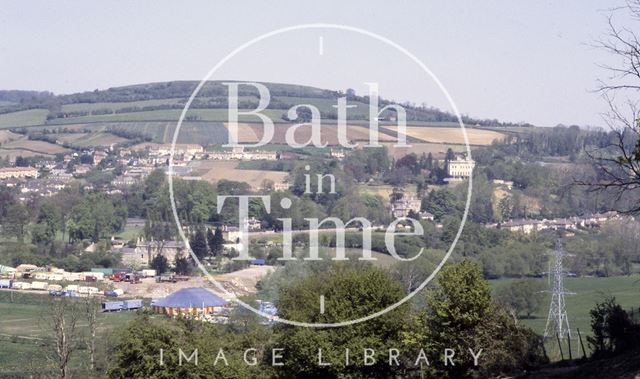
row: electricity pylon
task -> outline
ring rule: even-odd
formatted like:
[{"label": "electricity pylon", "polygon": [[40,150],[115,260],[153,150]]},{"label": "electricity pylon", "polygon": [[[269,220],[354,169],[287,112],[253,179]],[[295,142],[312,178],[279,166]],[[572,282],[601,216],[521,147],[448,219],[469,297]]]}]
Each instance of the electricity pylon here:
[{"label": "electricity pylon", "polygon": [[563,250],[560,241],[558,240],[553,254],[553,267],[548,274],[551,280],[551,287],[549,291],[552,295],[549,311],[544,334],[545,338],[556,335],[561,339],[566,335],[571,339],[571,333],[565,305],[565,295],[571,295],[576,293],[568,292],[564,287],[564,278],[567,273],[563,267],[563,257],[568,256]]}]

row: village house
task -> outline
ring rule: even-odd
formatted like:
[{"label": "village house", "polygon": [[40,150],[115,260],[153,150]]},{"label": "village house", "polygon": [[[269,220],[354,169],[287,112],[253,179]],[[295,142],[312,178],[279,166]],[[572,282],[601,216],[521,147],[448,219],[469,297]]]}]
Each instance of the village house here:
[{"label": "village house", "polygon": [[107,158],[108,154],[106,152],[102,151],[95,151],[93,155],[93,159],[94,165],[97,165],[102,161]]},{"label": "village house", "polygon": [[530,219],[512,220],[500,223],[487,225],[487,227],[508,230],[512,232],[518,232],[528,234],[544,230],[561,230],[574,231],[583,228],[596,228],[610,220],[619,218],[621,216],[616,212],[611,212],[582,216],[578,216],[566,218],[550,219],[536,220]]},{"label": "village house", "polygon": [[161,254],[166,258],[169,264],[173,264],[177,255],[187,253],[184,243],[181,241],[157,241],[153,240],[149,241],[145,241],[143,238],[139,238],[136,243],[136,248],[122,247],[119,251],[122,255],[123,264],[129,267],[148,267],[155,256]]},{"label": "village house", "polygon": [[277,182],[273,184],[273,190],[276,191],[285,191],[289,190],[290,186],[289,182],[288,181],[285,181],[281,182]]},{"label": "village house", "polygon": [[407,217],[409,216],[410,212],[419,213],[421,209],[421,200],[414,197],[406,197],[402,196],[402,197],[396,200],[391,202],[391,214],[394,218]]},{"label": "village house", "polygon": [[344,150],[336,149],[331,148],[329,154],[330,157],[335,158],[339,160],[341,160],[345,158],[346,154]]}]

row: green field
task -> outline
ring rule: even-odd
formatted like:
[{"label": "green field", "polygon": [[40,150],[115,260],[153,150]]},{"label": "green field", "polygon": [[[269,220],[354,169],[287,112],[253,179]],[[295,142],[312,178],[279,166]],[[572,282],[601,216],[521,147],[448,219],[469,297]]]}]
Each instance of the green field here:
[{"label": "green field", "polygon": [[[0,290],[0,353],[0,377],[13,373],[19,373],[23,375],[32,370],[37,371],[47,368],[46,353],[53,348],[50,344],[52,332],[47,329],[47,305],[51,298],[45,294],[27,294],[14,292],[12,301],[11,291]],[[135,312],[116,312],[99,314],[98,339],[104,340],[113,336],[114,330],[124,325],[135,316]],[[87,365],[87,350],[82,346],[72,360],[72,368],[77,369]],[[84,334],[88,330],[86,321],[82,319],[78,323],[80,333]]]},{"label": "green field", "polygon": [[[393,192],[394,186],[390,185],[376,185],[358,184],[357,187],[359,193],[363,195],[380,196],[387,202],[391,193]],[[402,190],[405,195],[409,197],[416,197],[416,190],[415,186],[405,186]]]},{"label": "green field", "polygon": [[[572,346],[574,357],[579,353],[579,344],[577,337],[576,328],[580,328],[586,351],[590,351],[585,337],[591,334],[589,311],[599,302],[603,300],[608,296],[614,296],[619,304],[626,310],[635,309],[636,315],[640,306],[640,275],[626,276],[602,278],[590,277],[565,279],[565,288],[571,292],[575,292],[575,295],[565,295],[566,307],[573,339]],[[529,319],[521,319],[522,324],[531,327],[536,333],[543,335],[549,308],[550,294],[545,294],[543,304],[540,310]],[[546,345],[548,352],[552,359],[559,359],[559,352],[556,339],[547,341]],[[495,289],[508,284],[512,279],[492,280],[491,285]],[[566,359],[568,346],[563,347]],[[547,279],[538,279],[543,282],[547,285]]]},{"label": "green field", "polygon": [[93,112],[92,111],[108,109],[114,111],[132,107],[138,107],[142,108],[147,106],[170,105],[178,104],[186,99],[172,98],[166,99],[158,99],[137,101],[125,102],[110,102],[88,103],[82,103],[66,104],[62,106],[62,111],[65,112]]}]

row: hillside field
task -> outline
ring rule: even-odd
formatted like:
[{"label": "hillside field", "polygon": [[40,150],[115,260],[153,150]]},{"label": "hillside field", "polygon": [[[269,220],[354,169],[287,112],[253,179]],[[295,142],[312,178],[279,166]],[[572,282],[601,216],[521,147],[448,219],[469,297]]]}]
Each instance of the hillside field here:
[{"label": "hillside field", "polygon": [[259,188],[264,180],[270,180],[276,183],[283,182],[289,173],[278,171],[254,170],[246,170],[237,168],[239,161],[200,161],[193,164],[194,172],[192,175],[200,175],[205,180],[212,182],[216,182],[222,179],[247,183],[255,189]]},{"label": "hillside field", "polygon": [[72,151],[59,145],[43,141],[35,140],[30,140],[23,136],[22,138],[3,144],[2,147],[5,150],[25,150],[30,151],[35,153],[39,153],[47,155],[54,155],[60,153],[68,153]]},{"label": "hillside field", "polygon": [[[465,144],[464,135],[461,128],[455,127],[440,127],[408,126],[406,132],[408,136],[427,142],[438,143]],[[490,145],[494,140],[498,140],[504,138],[504,134],[494,131],[467,127],[465,129],[470,145]],[[386,129],[397,132],[397,126],[387,126]]]}]

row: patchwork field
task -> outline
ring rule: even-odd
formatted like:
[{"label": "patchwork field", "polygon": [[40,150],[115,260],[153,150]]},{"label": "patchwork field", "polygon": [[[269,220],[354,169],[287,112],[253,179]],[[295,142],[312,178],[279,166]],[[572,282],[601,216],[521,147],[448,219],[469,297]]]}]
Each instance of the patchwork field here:
[{"label": "patchwork field", "polygon": [[255,189],[260,187],[264,180],[270,180],[276,183],[284,181],[288,175],[287,172],[259,170],[246,170],[237,168],[239,162],[235,161],[199,161],[193,163],[194,175],[200,175],[205,180],[212,182],[216,182],[223,179],[247,183]]},{"label": "patchwork field", "polygon": [[[254,123],[244,123],[239,125],[238,134],[239,143],[256,143],[262,138],[263,132],[263,128],[262,124]],[[339,143],[337,126],[333,124],[323,124],[321,128],[322,142],[331,145],[338,145]],[[354,125],[347,125],[347,137],[349,141],[369,141],[369,130],[365,127]],[[294,125],[292,124],[276,124],[272,143],[279,144],[286,144],[286,131]],[[306,125],[297,129],[294,136],[297,142],[302,143],[308,141],[311,137],[311,126]],[[395,136],[380,133],[379,136],[379,141],[396,141]],[[225,122],[225,127],[229,127]]]},{"label": "patchwork field", "polygon": [[67,112],[90,112],[104,110],[119,111],[136,107],[142,108],[151,106],[155,106],[169,104],[169,105],[178,104],[185,99],[174,98],[172,99],[156,99],[139,101],[125,102],[116,102],[82,103],[66,104],[62,106],[62,111]]},{"label": "patchwork field", "polygon": [[60,153],[68,153],[72,151],[59,145],[58,145],[43,141],[29,140],[23,136],[23,138],[9,142],[3,145],[3,149],[8,150],[13,150],[15,149],[31,151],[36,153],[40,153],[50,155],[54,155]]},{"label": "patchwork field", "polygon": [[[254,143],[258,142],[261,138],[262,134],[262,130],[259,130],[260,128],[248,123],[238,123],[238,143]],[[224,126],[229,134],[229,128],[228,123],[223,123]]]},{"label": "patchwork field", "polygon": [[56,139],[61,142],[66,143],[72,144],[77,141],[87,138],[87,137],[90,133],[63,133],[56,135]]},{"label": "patchwork field", "polygon": [[44,124],[49,110],[41,109],[33,109],[29,110],[4,114],[0,114],[0,129],[3,129],[16,127],[38,125]]},{"label": "patchwork field", "polygon": [[[55,125],[75,123],[114,122],[141,121],[177,121],[183,109],[164,109],[158,110],[123,113],[62,118],[50,120],[48,124]],[[193,117],[198,121],[217,121],[222,122],[228,120],[228,110],[226,109],[190,109],[187,114],[187,117]],[[268,109],[261,112],[275,121],[282,121],[283,110]],[[239,115],[239,121],[246,122],[257,122],[261,120],[258,117],[250,115]],[[29,125],[39,125],[44,123],[47,111],[43,110],[44,114],[40,123],[35,122]]]},{"label": "patchwork field", "polygon": [[127,142],[128,139],[121,137],[115,135],[107,132],[98,132],[96,133],[91,133],[73,141],[70,143],[75,147],[83,148],[86,147],[95,147],[99,146],[103,147],[107,147],[121,143]]},{"label": "patchwork field", "polygon": [[[460,128],[450,127],[426,127],[408,126],[406,132],[408,136],[419,139],[426,142],[440,143],[461,144],[465,144],[463,132]],[[490,130],[470,128],[466,128],[466,132],[469,140],[469,144],[474,145],[489,145],[495,140],[504,138],[505,134]],[[386,129],[397,132],[397,126],[387,126]]]},{"label": "patchwork field", "polygon": [[54,157],[48,154],[38,153],[33,151],[21,149],[5,149],[0,147],[0,157],[5,158],[9,158],[10,160],[14,160],[20,156],[24,158],[28,157],[39,156],[43,156]]},{"label": "patchwork field", "polygon": [[16,140],[22,137],[22,135],[14,133],[10,131],[6,130],[0,130],[0,144],[3,144],[11,141]]}]

